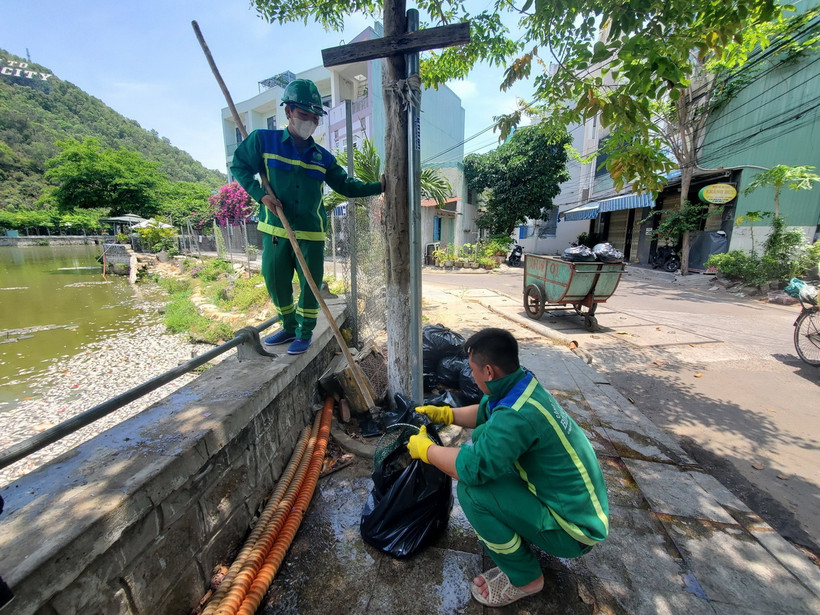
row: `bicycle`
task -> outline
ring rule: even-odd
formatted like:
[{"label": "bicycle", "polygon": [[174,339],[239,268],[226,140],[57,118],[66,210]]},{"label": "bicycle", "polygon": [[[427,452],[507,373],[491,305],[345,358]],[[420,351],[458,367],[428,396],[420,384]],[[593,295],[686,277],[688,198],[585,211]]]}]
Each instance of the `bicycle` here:
[{"label": "bicycle", "polygon": [[794,342],[797,353],[803,361],[812,366],[820,366],[820,308],[817,304],[804,301],[803,297],[798,297],[802,308],[794,324]]}]

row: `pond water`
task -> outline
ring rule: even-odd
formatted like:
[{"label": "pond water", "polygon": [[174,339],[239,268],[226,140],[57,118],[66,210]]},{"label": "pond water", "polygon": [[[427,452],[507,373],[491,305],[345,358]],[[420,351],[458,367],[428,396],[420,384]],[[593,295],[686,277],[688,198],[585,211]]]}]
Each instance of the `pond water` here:
[{"label": "pond water", "polygon": [[37,376],[55,361],[81,352],[86,344],[128,329],[133,326],[138,316],[145,316],[140,308],[143,298],[142,289],[130,285],[125,277],[113,275],[103,277],[98,259],[102,246],[94,245],[64,246],[0,247],[0,413],[22,399],[37,394]]}]

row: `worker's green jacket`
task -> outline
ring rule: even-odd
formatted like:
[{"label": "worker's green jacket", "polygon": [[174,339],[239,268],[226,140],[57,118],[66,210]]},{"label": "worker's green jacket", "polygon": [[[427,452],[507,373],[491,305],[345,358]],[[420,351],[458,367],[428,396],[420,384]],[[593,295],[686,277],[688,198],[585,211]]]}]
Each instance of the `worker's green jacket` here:
[{"label": "worker's green jacket", "polygon": [[326,182],[336,192],[351,198],[374,195],[381,193],[381,182],[368,183],[349,177],[330,152],[317,144],[311,136],[308,146],[302,153],[298,152],[288,130],[254,130],[235,150],[231,170],[233,176],[252,198],[260,203],[258,230],[275,236],[288,237],[280,220],[260,202],[266,191],[254,175],[266,173],[275,194],[283,205],[284,213],[297,239],[324,241],[327,224],[327,214],[322,202],[322,183]]},{"label": "worker's green jacket", "polygon": [[458,478],[467,485],[479,485],[507,477],[512,480],[519,478],[548,509],[558,526],[584,545],[592,545],[604,539],[608,533],[608,502],[605,483],[600,465],[589,441],[583,431],[529,372],[519,368],[515,373],[487,382],[490,393],[481,399],[477,416],[477,425],[472,434],[472,442],[462,446],[455,461]]}]

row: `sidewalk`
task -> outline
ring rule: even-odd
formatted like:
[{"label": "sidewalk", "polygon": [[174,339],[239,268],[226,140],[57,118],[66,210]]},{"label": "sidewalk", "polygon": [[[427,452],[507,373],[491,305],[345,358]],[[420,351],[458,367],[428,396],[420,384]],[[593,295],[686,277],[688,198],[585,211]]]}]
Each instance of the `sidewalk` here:
[{"label": "sidewalk", "polygon": [[[436,544],[409,560],[397,561],[365,545],[359,535],[360,514],[370,490],[370,462],[363,456],[353,465],[321,479],[309,511],[263,606],[263,613],[428,614],[528,613],[719,614],[820,613],[820,571],[686,454],[674,441],[634,408],[602,375],[562,344],[565,340],[544,326],[521,315],[520,303],[491,291],[425,291],[425,306],[431,306],[431,321],[449,314],[458,325],[443,323],[463,333],[494,325],[510,329],[520,341],[522,364],[528,367],[585,429],[598,454],[608,482],[612,532],[607,540],[578,560],[563,560],[540,554],[547,584],[541,593],[502,609],[485,609],[470,597],[469,583],[477,573],[492,567],[456,501],[447,533]],[[543,335],[553,338],[554,344],[545,343]]]}]

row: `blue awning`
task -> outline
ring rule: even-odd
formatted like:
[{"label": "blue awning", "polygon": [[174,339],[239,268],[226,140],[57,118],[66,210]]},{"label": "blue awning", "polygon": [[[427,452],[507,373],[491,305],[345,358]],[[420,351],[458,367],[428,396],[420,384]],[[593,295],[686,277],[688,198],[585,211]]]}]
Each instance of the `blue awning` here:
[{"label": "blue awning", "polygon": [[632,194],[626,195],[605,200],[598,202],[598,208],[600,213],[638,208],[653,207],[655,203],[655,198],[652,193],[640,194],[642,195]]},{"label": "blue awning", "polygon": [[559,213],[559,218],[562,218],[566,221],[591,220],[598,217],[598,202],[593,202],[582,205],[576,207]]}]

